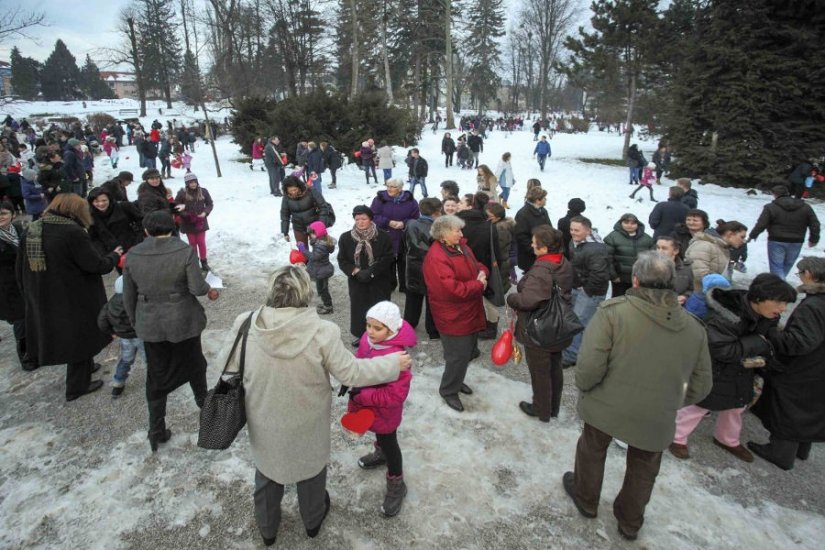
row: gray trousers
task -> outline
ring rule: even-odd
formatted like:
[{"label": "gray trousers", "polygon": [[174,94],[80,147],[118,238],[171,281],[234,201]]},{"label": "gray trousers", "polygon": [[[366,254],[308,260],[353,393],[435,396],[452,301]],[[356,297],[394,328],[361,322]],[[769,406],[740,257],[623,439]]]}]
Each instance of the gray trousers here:
[{"label": "gray trousers", "polygon": [[[284,492],[284,485],[271,480],[256,469],[254,500],[256,520],[261,536],[268,539],[275,538],[277,534],[281,519],[281,503]],[[311,529],[317,527],[322,520],[325,511],[326,479],[326,467],[318,474],[312,478],[297,482],[297,493],[300,513],[305,529]]]},{"label": "gray trousers", "polygon": [[439,392],[442,397],[447,396],[457,395],[464,380],[468,365],[472,358],[473,352],[477,347],[478,333],[464,336],[453,336],[441,334],[441,339],[445,363],[445,367],[440,386]]}]

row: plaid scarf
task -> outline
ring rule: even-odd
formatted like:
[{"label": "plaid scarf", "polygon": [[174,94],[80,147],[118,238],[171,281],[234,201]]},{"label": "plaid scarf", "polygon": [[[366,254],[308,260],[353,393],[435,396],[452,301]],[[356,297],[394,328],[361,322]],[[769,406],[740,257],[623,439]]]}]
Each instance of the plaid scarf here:
[{"label": "plaid scarf", "polygon": [[76,224],[76,222],[70,218],[49,213],[45,213],[41,218],[36,221],[31,223],[27,232],[26,245],[26,253],[31,271],[36,272],[46,271],[46,259],[42,244],[43,232],[43,224],[66,225]]},{"label": "plaid scarf", "polygon": [[351,231],[351,235],[356,242],[357,243],[354,255],[354,261],[356,266],[360,266],[359,258],[363,250],[366,249],[368,260],[368,265],[371,267],[375,262],[372,247],[370,241],[376,238],[378,229],[375,223],[371,223],[369,227],[364,230],[360,230],[355,226]]}]

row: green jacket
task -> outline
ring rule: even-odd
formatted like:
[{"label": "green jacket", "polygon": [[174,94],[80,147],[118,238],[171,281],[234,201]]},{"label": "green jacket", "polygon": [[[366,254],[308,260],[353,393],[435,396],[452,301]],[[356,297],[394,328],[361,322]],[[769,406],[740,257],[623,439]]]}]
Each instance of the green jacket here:
[{"label": "green jacket", "polygon": [[674,439],[676,410],[700,401],[710,392],[712,384],[711,362],[706,331],[701,322],[679,306],[674,291],[642,288],[632,288],[623,296],[603,302],[587,326],[577,360],[576,385],[581,391],[577,411],[584,422],[639,449],[655,452],[663,451]]},{"label": "green jacket", "polygon": [[632,268],[639,253],[654,249],[655,243],[651,236],[645,233],[645,225],[640,222],[636,233],[632,238],[622,227],[620,220],[614,226],[614,230],[604,238],[604,242],[608,249],[611,281],[619,277],[622,283],[629,284],[632,280]]}]

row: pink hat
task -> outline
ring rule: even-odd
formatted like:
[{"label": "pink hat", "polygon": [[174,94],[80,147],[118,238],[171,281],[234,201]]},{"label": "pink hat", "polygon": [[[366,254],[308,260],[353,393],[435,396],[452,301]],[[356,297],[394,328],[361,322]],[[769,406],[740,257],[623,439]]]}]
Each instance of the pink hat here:
[{"label": "pink hat", "polygon": [[324,223],[320,221],[316,221],[309,224],[308,229],[314,233],[317,237],[322,238],[327,235],[327,231],[326,227]]}]

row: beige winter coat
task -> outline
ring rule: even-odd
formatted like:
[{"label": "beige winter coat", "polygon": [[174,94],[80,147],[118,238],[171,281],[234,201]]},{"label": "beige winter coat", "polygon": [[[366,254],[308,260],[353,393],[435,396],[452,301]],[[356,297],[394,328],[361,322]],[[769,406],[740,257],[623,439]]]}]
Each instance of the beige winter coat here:
[{"label": "beige winter coat", "polygon": [[379,148],[376,153],[378,161],[378,169],[391,169],[394,167],[393,152],[393,148],[387,145]]},{"label": "beige winter coat", "polygon": [[[371,359],[356,359],[343,345],[339,328],[334,323],[320,319],[314,308],[274,308],[262,307],[254,313],[247,343],[244,379],[246,399],[247,424],[254,464],[267,478],[282,484],[293,483],[316,476],[328,463],[330,456],[330,416],[332,395],[329,374],[348,386],[361,387],[395,381],[399,375],[397,354]],[[236,318],[218,364],[223,365],[239,328],[250,312],[246,312]],[[235,371],[240,353],[236,353],[228,370]]]},{"label": "beige winter coat", "polygon": [[702,292],[702,278],[706,275],[712,273],[724,275],[727,269],[730,259],[729,247],[725,241],[719,237],[704,233],[697,233],[691,241],[685,254],[686,258],[692,262],[694,292]]}]

